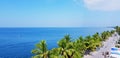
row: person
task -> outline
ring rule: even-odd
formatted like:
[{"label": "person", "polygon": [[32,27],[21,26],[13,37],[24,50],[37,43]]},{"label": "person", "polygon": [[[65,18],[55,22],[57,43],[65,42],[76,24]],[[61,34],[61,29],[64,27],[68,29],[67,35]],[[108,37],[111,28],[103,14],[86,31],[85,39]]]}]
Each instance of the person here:
[{"label": "person", "polygon": [[104,57],[105,58],[106,58],[106,56],[104,52],[102,52],[102,54]]},{"label": "person", "polygon": [[109,58],[109,52],[108,51],[106,52],[102,52],[102,54],[104,57],[105,58]]},{"label": "person", "polygon": [[109,57],[109,52],[107,50],[106,55],[106,57],[110,58]]}]

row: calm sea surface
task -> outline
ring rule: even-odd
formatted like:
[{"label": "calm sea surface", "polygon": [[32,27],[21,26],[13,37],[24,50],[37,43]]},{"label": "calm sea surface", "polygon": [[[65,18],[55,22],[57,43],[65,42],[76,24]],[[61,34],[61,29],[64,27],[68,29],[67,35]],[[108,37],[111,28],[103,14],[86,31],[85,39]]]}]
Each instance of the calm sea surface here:
[{"label": "calm sea surface", "polygon": [[31,51],[35,46],[33,46],[41,40],[46,40],[48,45],[48,49],[50,49],[54,47],[57,47],[57,41],[61,39],[61,37],[62,39],[64,35],[69,34],[71,35],[72,39],[75,39],[79,37],[80,36],[84,36],[91,35],[97,32],[102,32],[108,30],[112,30],[112,28],[0,28],[0,58],[30,58],[32,56]]}]

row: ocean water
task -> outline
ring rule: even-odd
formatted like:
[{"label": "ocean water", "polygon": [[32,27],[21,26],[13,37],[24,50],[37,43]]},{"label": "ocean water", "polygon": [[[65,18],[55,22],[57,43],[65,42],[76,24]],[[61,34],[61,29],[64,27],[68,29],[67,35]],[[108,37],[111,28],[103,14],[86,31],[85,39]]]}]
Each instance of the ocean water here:
[{"label": "ocean water", "polygon": [[51,48],[57,47],[57,41],[64,37],[64,35],[68,34],[72,36],[71,37],[72,39],[76,39],[80,36],[83,36],[92,35],[97,32],[101,33],[102,32],[107,30],[111,30],[114,28],[0,28],[0,58],[31,58],[32,55],[31,52],[32,49],[35,48],[35,44],[39,42],[41,41],[39,40],[46,40],[48,45],[48,49],[53,49]]}]

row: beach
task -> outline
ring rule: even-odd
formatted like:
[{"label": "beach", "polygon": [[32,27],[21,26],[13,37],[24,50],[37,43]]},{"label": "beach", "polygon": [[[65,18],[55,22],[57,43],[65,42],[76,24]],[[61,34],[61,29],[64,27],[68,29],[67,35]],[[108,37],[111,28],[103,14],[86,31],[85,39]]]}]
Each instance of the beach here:
[{"label": "beach", "polygon": [[114,34],[110,37],[108,37],[110,38],[105,41],[101,43],[104,45],[101,47],[100,48],[98,51],[93,52],[89,53],[92,55],[84,55],[84,58],[104,58],[104,55],[103,57],[102,53],[107,52],[111,53],[110,52],[111,48],[114,47],[115,47],[116,41],[119,40],[120,36],[116,33]]}]

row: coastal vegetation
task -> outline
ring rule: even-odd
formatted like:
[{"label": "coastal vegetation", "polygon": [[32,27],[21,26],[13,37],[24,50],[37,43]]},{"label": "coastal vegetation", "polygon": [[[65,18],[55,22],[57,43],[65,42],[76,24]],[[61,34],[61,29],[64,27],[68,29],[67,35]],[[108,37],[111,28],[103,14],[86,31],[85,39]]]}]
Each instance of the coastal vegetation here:
[{"label": "coastal vegetation", "polygon": [[120,38],[116,43],[115,47],[120,48]]},{"label": "coastal vegetation", "polygon": [[90,36],[83,37],[81,36],[78,38],[74,40],[71,40],[71,39],[70,35],[65,35],[62,39],[57,42],[58,46],[57,48],[54,48],[50,50],[47,49],[47,46],[46,41],[42,40],[40,43],[36,44],[36,48],[32,50],[32,53],[36,56],[32,56],[32,58],[84,58],[82,57],[86,54],[91,54],[89,53],[95,51],[99,48],[102,47],[102,42],[107,40],[110,36],[115,33],[115,31],[119,34],[120,34],[120,27],[116,26],[115,29],[117,30],[107,31],[105,31],[101,33],[96,32],[94,35]]},{"label": "coastal vegetation", "polygon": [[117,26],[113,28],[117,29],[116,30],[116,31],[120,36],[120,27],[118,26]]},{"label": "coastal vegetation", "polygon": [[[115,28],[117,33],[120,35],[120,27],[119,26],[115,26],[117,27],[113,27]],[[120,38],[116,43],[115,47],[116,46],[118,48],[120,48]]]}]

